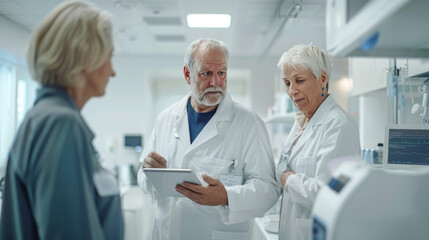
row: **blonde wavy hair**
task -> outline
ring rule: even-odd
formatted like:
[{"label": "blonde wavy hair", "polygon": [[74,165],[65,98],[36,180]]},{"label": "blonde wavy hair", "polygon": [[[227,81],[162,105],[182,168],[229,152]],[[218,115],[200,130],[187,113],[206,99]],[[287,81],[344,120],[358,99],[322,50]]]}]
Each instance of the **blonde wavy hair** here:
[{"label": "blonde wavy hair", "polygon": [[112,33],[113,27],[110,14],[97,8],[92,4],[82,1],[70,1],[61,4],[54,9],[42,22],[35,30],[32,35],[27,54],[27,60],[30,73],[33,78],[42,85],[67,87],[80,85],[84,82],[83,70],[90,72],[100,67],[109,56],[113,48]]}]

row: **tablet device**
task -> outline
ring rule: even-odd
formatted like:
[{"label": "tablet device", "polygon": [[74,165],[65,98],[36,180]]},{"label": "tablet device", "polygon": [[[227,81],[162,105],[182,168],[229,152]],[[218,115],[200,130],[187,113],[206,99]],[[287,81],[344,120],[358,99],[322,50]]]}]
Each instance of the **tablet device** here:
[{"label": "tablet device", "polygon": [[184,182],[188,182],[196,184],[201,186],[201,183],[195,173],[190,169],[182,169],[160,168],[144,168],[143,171],[146,175],[158,193],[160,197],[186,197],[175,190],[176,185],[182,184]]}]

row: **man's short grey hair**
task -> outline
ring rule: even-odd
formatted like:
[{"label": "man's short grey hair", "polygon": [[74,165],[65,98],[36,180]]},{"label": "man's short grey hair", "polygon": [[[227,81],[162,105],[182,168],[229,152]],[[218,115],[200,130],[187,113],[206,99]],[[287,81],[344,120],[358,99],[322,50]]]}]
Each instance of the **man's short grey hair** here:
[{"label": "man's short grey hair", "polygon": [[277,65],[282,72],[285,65],[296,69],[309,70],[318,80],[321,76],[322,72],[326,73],[328,82],[331,75],[332,66],[333,66],[332,60],[328,54],[322,49],[316,46],[310,45],[297,45],[286,51],[288,52],[283,53]]},{"label": "man's short grey hair", "polygon": [[84,80],[83,73],[84,69],[90,72],[100,67],[106,60],[113,49],[112,34],[112,23],[110,14],[97,8],[92,4],[82,1],[70,1],[61,4],[52,11],[34,31],[31,38],[27,55],[27,60],[30,73],[33,78],[42,85],[52,85],[64,87],[76,86],[82,84]]},{"label": "man's short grey hair", "polygon": [[191,43],[188,47],[185,53],[184,62],[185,66],[191,71],[193,66],[196,62],[195,55],[197,49],[204,50],[214,49],[218,50],[222,50],[225,54],[226,60],[228,63],[229,53],[229,52],[225,43],[221,41],[211,38],[206,38],[202,39],[199,39]]}]

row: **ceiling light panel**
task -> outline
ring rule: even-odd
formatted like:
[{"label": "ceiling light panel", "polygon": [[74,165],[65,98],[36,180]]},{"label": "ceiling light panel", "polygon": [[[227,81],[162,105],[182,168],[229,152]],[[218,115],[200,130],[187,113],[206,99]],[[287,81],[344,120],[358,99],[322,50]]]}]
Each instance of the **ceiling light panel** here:
[{"label": "ceiling light panel", "polygon": [[229,28],[231,24],[231,15],[227,14],[188,14],[186,17],[188,27],[193,28]]}]

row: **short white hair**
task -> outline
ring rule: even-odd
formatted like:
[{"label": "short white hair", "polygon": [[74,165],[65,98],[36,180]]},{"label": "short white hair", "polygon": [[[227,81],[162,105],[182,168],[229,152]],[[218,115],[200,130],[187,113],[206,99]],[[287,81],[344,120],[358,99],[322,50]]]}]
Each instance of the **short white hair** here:
[{"label": "short white hair", "polygon": [[70,1],[61,4],[54,9],[42,22],[34,31],[31,38],[27,54],[27,60],[30,73],[33,78],[42,85],[52,85],[66,87],[80,85],[85,81],[82,73],[84,69],[90,72],[100,67],[109,56],[113,49],[112,34],[112,23],[110,14],[97,8],[93,5],[84,1]]},{"label": "short white hair", "polygon": [[205,51],[214,49],[218,50],[222,50],[225,54],[226,60],[228,63],[229,53],[228,48],[224,42],[211,38],[202,38],[204,39],[199,39],[191,43],[188,47],[185,53],[184,62],[185,66],[190,70],[192,70],[193,65],[196,63],[195,54],[198,49],[203,50]]},{"label": "short white hair", "polygon": [[309,70],[318,80],[321,76],[322,72],[325,72],[327,76],[327,80],[329,81],[333,64],[332,60],[328,54],[322,49],[316,46],[310,45],[296,45],[284,53],[282,55],[277,65],[282,72],[285,65],[296,69]]}]

